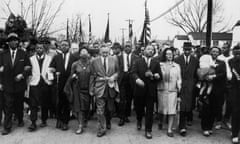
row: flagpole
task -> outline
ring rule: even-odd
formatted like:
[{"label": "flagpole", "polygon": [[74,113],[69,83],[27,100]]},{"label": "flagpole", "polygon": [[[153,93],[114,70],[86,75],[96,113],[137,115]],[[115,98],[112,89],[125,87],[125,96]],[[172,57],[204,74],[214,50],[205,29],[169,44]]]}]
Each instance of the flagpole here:
[{"label": "flagpole", "polygon": [[124,28],[119,29],[122,31],[122,45],[124,48],[125,43],[124,32],[126,29]]},{"label": "flagpole", "polygon": [[67,17],[67,23],[66,36],[67,41],[69,41],[69,19]]},{"label": "flagpole", "polygon": [[83,33],[82,26],[82,22],[80,17],[79,28],[79,43],[80,43],[84,42]]},{"label": "flagpole", "polygon": [[92,42],[91,41],[92,36],[91,27],[91,15],[90,14],[88,15],[89,19],[89,39],[88,43]]},{"label": "flagpole", "polygon": [[132,42],[133,32],[133,27],[132,29],[133,21],[135,20],[128,18],[130,19],[126,20],[128,22],[129,26],[129,41],[131,42],[131,46],[132,46]]}]

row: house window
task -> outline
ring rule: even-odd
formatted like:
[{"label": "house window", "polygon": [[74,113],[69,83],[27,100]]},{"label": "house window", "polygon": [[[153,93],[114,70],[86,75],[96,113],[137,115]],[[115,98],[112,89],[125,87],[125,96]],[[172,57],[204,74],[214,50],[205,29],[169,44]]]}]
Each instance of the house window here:
[{"label": "house window", "polygon": [[217,40],[213,40],[213,46],[218,46],[219,45],[219,41]]},{"label": "house window", "polygon": [[200,43],[201,46],[206,46],[206,40],[201,40]]}]

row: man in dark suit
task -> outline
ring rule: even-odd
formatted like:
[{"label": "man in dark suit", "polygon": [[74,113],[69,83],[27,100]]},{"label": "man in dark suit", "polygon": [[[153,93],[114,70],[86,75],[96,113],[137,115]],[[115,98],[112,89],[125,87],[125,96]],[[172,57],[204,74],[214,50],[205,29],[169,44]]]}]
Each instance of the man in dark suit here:
[{"label": "man in dark suit", "polygon": [[120,56],[118,56],[119,68],[119,74],[118,81],[120,92],[120,120],[118,125],[121,126],[123,126],[125,122],[129,122],[128,116],[129,117],[131,113],[132,100],[133,96],[133,91],[135,84],[133,81],[132,76],[130,73],[131,69],[132,69],[133,65],[138,58],[139,57],[132,53],[132,50],[131,45],[126,45],[124,49],[124,50]]},{"label": "man in dark suit", "polygon": [[67,99],[66,95],[63,90],[66,82],[69,76],[71,71],[71,67],[74,61],[75,62],[77,60],[69,51],[70,46],[68,41],[62,41],[60,46],[62,53],[59,54],[54,57],[50,65],[50,68],[56,73],[55,82],[57,82],[58,88],[57,107],[56,113],[57,117],[56,129],[57,128],[64,130],[68,130],[68,122],[70,118],[70,106]]},{"label": "man in dark suit", "polygon": [[[151,45],[148,45],[144,50],[144,55],[136,61],[133,67],[131,72],[133,76],[134,81],[136,84],[136,88],[135,86],[134,92],[135,100],[134,98],[135,103],[135,107],[137,116],[137,129],[140,130],[142,126],[142,119],[145,113],[145,115],[145,134],[146,138],[151,139],[152,137],[151,131],[152,131],[153,118],[154,100],[155,96],[156,98],[157,90],[157,82],[161,80],[162,76],[160,65],[161,64],[152,58],[154,49]],[[145,112],[145,108],[146,108],[146,112]]]},{"label": "man in dark suit", "polygon": [[[226,66],[224,62],[217,59],[221,51],[220,48],[216,47],[212,47],[210,53],[211,54],[214,64],[214,68],[215,72],[213,74],[209,74],[207,77],[207,79],[212,85],[212,89],[209,95],[206,96],[207,102],[208,103],[203,103],[203,105],[201,113],[202,120],[201,121],[201,126],[203,131],[203,135],[206,136],[210,136],[212,133],[213,123],[214,125],[215,120],[217,120],[222,117],[222,106],[224,102],[224,96],[226,81]],[[200,96],[200,98],[203,99],[202,97],[205,97],[205,95]]]},{"label": "man in dark suit", "polygon": [[0,66],[2,67],[1,67],[0,68],[0,127],[2,124],[2,120],[3,116],[2,118],[3,114],[3,90],[2,92],[3,88],[2,90],[2,84],[1,86],[2,82],[2,77],[3,67],[2,65],[3,65],[2,62],[3,62],[2,57],[2,55],[3,51],[0,51]]},{"label": "man in dark suit", "polygon": [[15,109],[15,113],[18,120],[18,126],[21,127],[24,125],[23,118],[23,107],[24,93],[26,89],[26,80],[29,74],[31,68],[30,65],[29,59],[26,52],[25,52],[19,48],[19,39],[17,34],[13,33],[12,33],[8,35],[8,45],[9,49],[2,53],[2,64],[0,67],[3,69],[1,81],[2,85],[3,93],[4,109],[5,113],[4,124],[4,130],[2,131],[2,135],[6,135],[11,132],[12,124],[12,115]]},{"label": "man in dark suit", "polygon": [[189,42],[185,42],[183,46],[184,54],[175,59],[175,62],[179,64],[181,69],[182,83],[182,88],[180,94],[181,101],[180,108],[180,118],[179,127],[180,133],[182,136],[186,136],[186,128],[187,118],[190,114],[192,110],[193,88],[194,90],[195,83],[196,85],[197,76],[196,74],[199,63],[197,59],[193,56],[191,54],[192,48],[192,44]]}]

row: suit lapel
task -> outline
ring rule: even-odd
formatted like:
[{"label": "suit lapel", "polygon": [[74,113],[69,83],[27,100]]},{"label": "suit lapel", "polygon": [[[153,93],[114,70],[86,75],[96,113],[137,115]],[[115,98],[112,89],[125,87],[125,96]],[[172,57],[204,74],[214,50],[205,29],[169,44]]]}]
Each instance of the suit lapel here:
[{"label": "suit lapel", "polygon": [[122,71],[124,68],[124,63],[123,52],[119,58],[119,62],[120,64],[119,65],[121,68]]},{"label": "suit lapel", "polygon": [[13,65],[14,68],[17,64],[20,58],[20,51],[18,50],[17,49],[15,59]]},{"label": "suit lapel", "polygon": [[61,64],[63,68],[64,71],[66,71],[65,68],[65,63],[63,58],[63,54],[59,54],[59,58],[61,62]]},{"label": "suit lapel", "polygon": [[42,72],[40,73],[44,73],[45,72],[47,67],[46,67],[49,62],[49,60],[47,56],[45,54],[42,66]]},{"label": "suit lapel", "polygon": [[10,64],[11,68],[13,68],[13,64],[12,63],[10,50],[8,50],[8,52],[6,54],[6,59],[9,64]]},{"label": "suit lapel", "polygon": [[181,60],[182,65],[186,68],[187,66],[185,62],[185,58],[184,55],[182,55]]},{"label": "suit lapel", "polygon": [[133,52],[131,55],[130,62],[130,67],[132,67],[134,58]]},{"label": "suit lapel", "polygon": [[100,56],[97,61],[98,62],[98,66],[101,71],[101,72],[106,74],[103,63],[102,64],[102,60]]},{"label": "suit lapel", "polygon": [[148,68],[146,61],[144,57],[140,58],[142,59],[143,67],[144,67]]}]

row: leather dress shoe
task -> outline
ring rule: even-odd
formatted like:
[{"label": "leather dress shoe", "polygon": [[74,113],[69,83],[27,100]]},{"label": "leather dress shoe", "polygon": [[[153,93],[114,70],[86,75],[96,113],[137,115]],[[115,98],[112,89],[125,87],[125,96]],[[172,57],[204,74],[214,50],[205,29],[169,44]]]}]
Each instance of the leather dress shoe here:
[{"label": "leather dress shoe", "polygon": [[75,133],[78,134],[82,134],[83,132],[83,130],[82,126],[79,126]]},{"label": "leather dress shoe", "polygon": [[125,122],[123,119],[120,119],[119,124],[118,122],[118,126],[123,126]]},{"label": "leather dress shoe", "polygon": [[63,124],[62,125],[62,121],[58,120],[57,120],[56,124],[56,128],[61,129]]},{"label": "leather dress shoe", "polygon": [[187,132],[186,133],[186,129],[181,129],[180,131],[180,135],[184,137],[185,137]]},{"label": "leather dress shoe", "polygon": [[97,136],[97,137],[101,137],[105,135],[107,133],[104,131],[98,131]]},{"label": "leather dress shoe", "polygon": [[239,144],[239,138],[238,137],[234,137],[233,139],[232,137],[232,143],[235,144]]},{"label": "leather dress shoe", "polygon": [[41,129],[42,128],[47,126],[47,123],[46,122],[42,122],[40,125]]},{"label": "leather dress shoe", "polygon": [[167,132],[167,136],[170,137],[174,137],[174,136],[173,132]]},{"label": "leather dress shoe", "polygon": [[141,121],[137,121],[137,130],[141,130],[142,126],[142,122]]},{"label": "leather dress shoe", "polygon": [[187,121],[187,125],[190,126],[192,126],[192,121]]},{"label": "leather dress shoe", "polygon": [[158,124],[158,129],[161,130],[162,130],[163,126],[163,124],[161,123]]},{"label": "leather dress shoe", "polygon": [[126,117],[124,121],[127,123],[131,122],[130,121],[128,117]]},{"label": "leather dress shoe", "polygon": [[64,131],[68,130],[68,125],[67,124],[63,124],[62,127],[63,132]]},{"label": "leather dress shoe", "polygon": [[210,135],[209,131],[203,131],[203,135],[206,137],[209,137]]},{"label": "leather dress shoe", "polygon": [[36,130],[37,128],[36,124],[31,124],[28,128],[29,132],[32,132]]},{"label": "leather dress shoe", "polygon": [[106,126],[106,128],[110,130],[111,128],[111,123],[107,123]]},{"label": "leather dress shoe", "polygon": [[7,135],[12,131],[9,129],[3,129],[2,134],[3,135]]},{"label": "leather dress shoe", "polygon": [[151,132],[145,132],[145,137],[148,139],[152,139],[152,135]]}]

